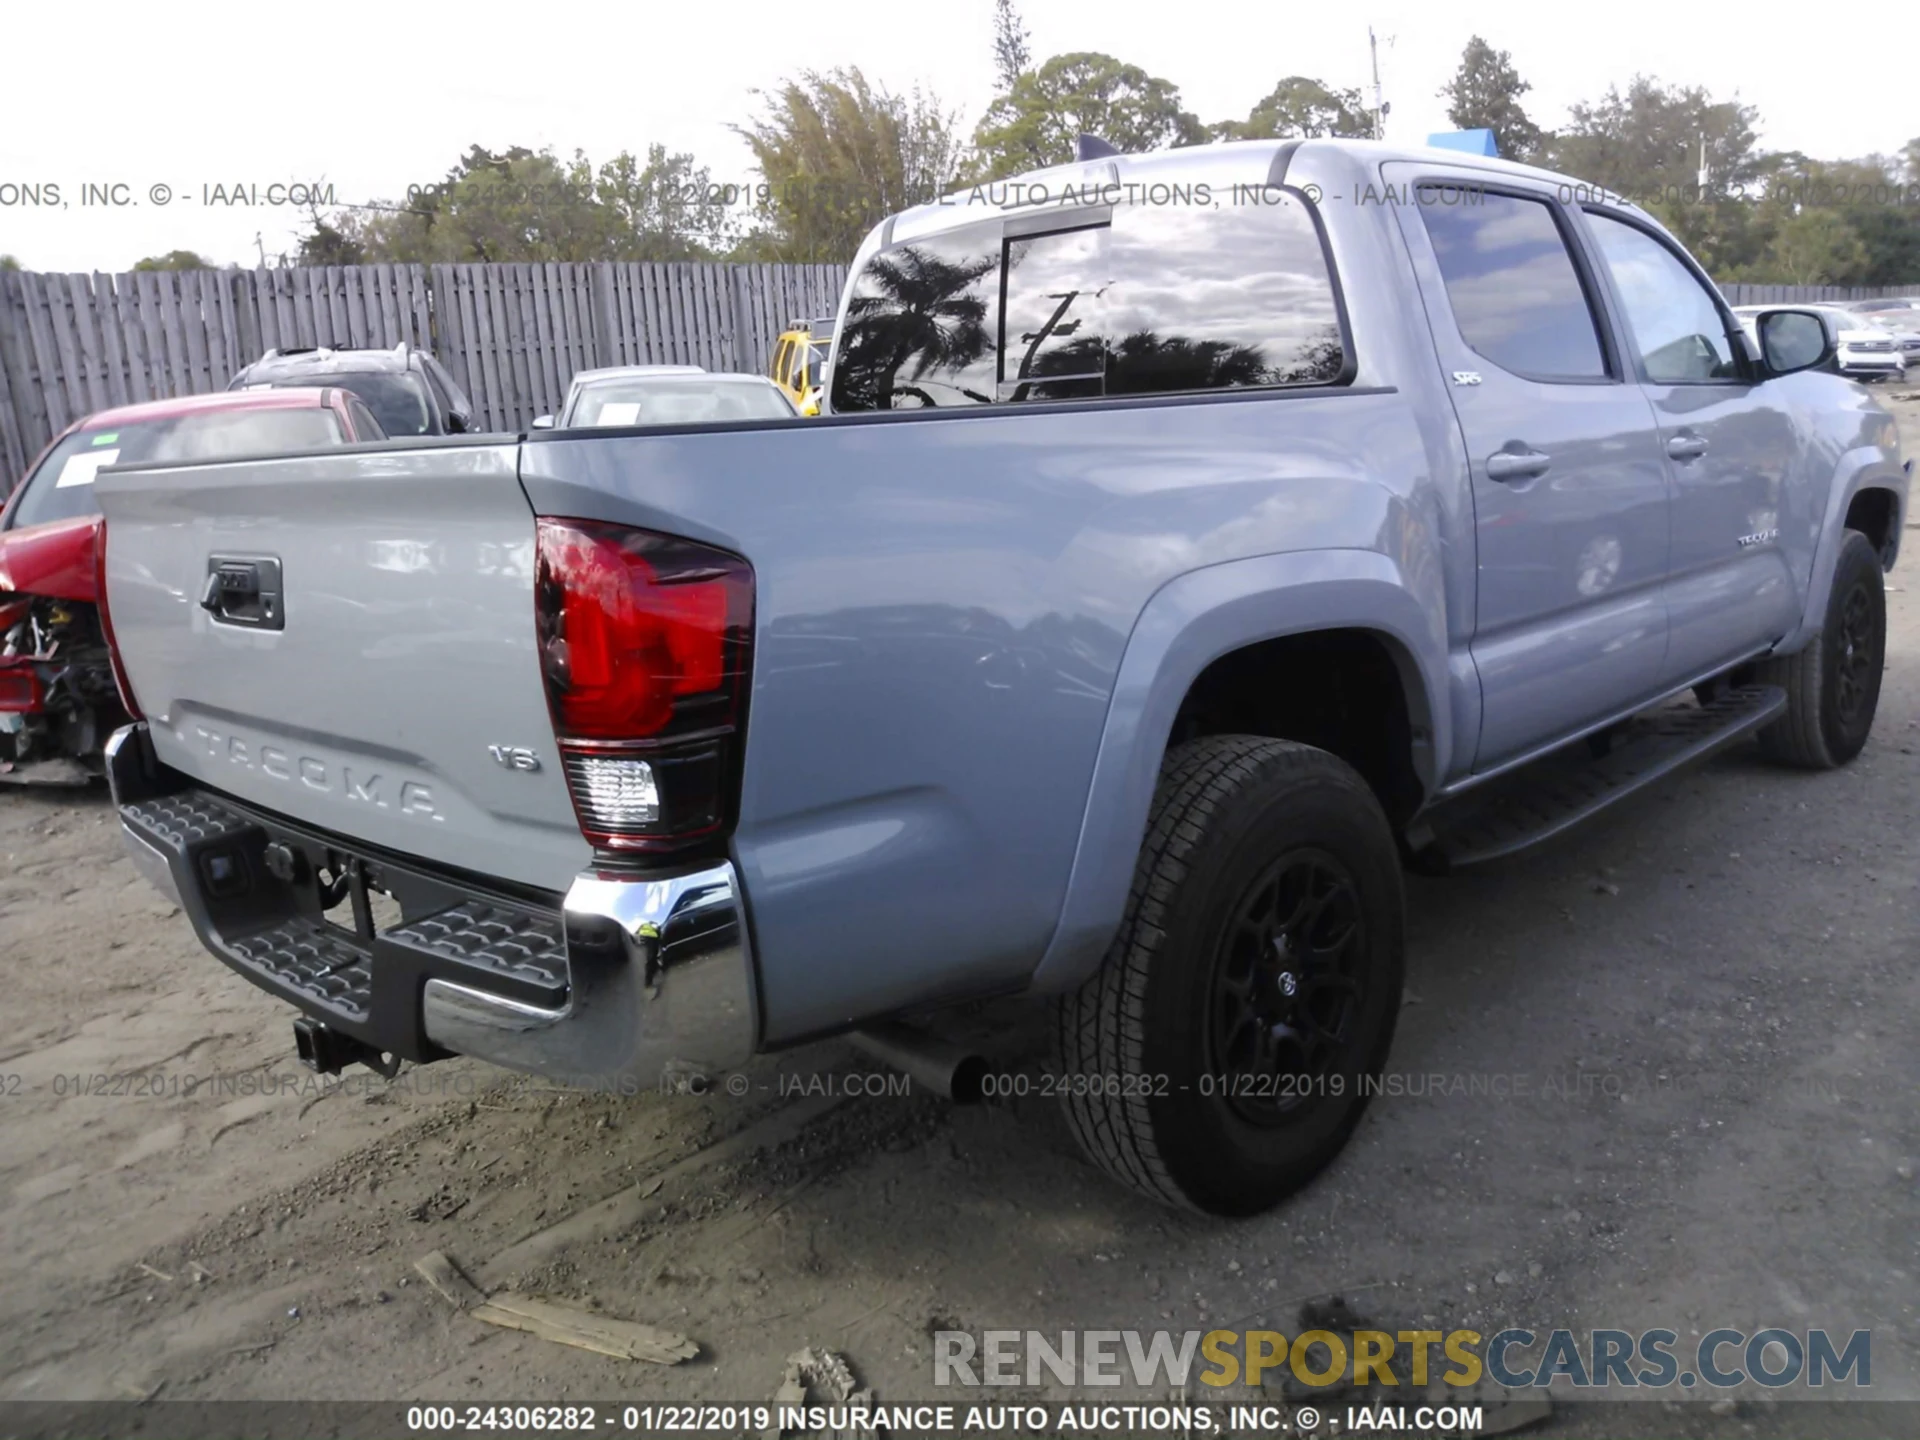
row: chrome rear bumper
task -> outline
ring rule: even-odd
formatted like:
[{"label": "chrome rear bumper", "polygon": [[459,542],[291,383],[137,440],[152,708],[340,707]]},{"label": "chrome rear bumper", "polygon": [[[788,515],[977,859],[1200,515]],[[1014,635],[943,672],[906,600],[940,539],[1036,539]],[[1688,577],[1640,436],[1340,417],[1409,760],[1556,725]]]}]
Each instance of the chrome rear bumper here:
[{"label": "chrome rear bumper", "polygon": [[[106,747],[107,768],[128,854],[141,874],[182,907],[204,946],[236,972],[325,1025],[381,1052],[419,1061],[464,1054],[564,1083],[634,1092],[675,1073],[716,1071],[740,1065],[757,1049],[759,1026],[742,896],[734,867],[727,861],[639,874],[589,872],[576,876],[559,906],[486,891],[408,859],[364,854],[351,838],[324,834],[197,787],[157,765],[140,724],[117,730]],[[325,919],[315,877],[323,866],[400,898],[404,919],[388,928],[350,930]]]},{"label": "chrome rear bumper", "polygon": [[583,873],[571,885],[562,909],[570,987],[568,1004],[557,1011],[526,1005],[447,979],[426,980],[422,1008],[424,1029],[434,1044],[518,1070],[582,1085],[651,1084],[672,1071],[719,1071],[742,1063],[754,1052],[757,1029],[738,882],[730,862],[684,873],[645,880]]}]

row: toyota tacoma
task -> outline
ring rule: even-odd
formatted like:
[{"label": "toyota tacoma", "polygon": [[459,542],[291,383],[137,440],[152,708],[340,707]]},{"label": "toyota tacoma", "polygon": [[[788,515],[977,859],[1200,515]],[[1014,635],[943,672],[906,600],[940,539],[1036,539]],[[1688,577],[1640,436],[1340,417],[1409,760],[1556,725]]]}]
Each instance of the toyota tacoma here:
[{"label": "toyota tacoma", "polygon": [[1310,1179],[1347,1141],[1383,1068],[1402,996],[1405,868],[1445,871],[1514,852],[1736,740],[1795,767],[1844,766],[1869,739],[1885,655],[1884,573],[1895,563],[1909,488],[1892,419],[1832,364],[1835,334],[1816,313],[1781,306],[1744,328],[1699,266],[1647,213],[1562,175],[1457,153],[1315,138],[1089,158],[890,217],[860,247],[838,315],[821,419],[408,440],[351,451],[104,475],[106,594],[135,722],[115,735],[108,764],[129,848],[223,962],[296,1008],[300,1051],[322,1069],[471,1055],[546,1077],[609,1086],[737,1067],[755,1054],[845,1032],[935,1073],[940,1036],[904,1026],[966,1001],[1022,993],[1052,1004],[1068,1118],[1098,1165],[1153,1198],[1213,1213],[1256,1212]]}]

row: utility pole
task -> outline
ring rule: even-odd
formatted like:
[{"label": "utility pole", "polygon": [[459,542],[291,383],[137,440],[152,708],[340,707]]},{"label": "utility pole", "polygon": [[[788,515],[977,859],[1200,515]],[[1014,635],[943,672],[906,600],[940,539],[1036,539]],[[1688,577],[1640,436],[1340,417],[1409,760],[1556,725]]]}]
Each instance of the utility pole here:
[{"label": "utility pole", "polygon": [[1705,199],[1710,183],[1710,171],[1707,159],[1707,144],[1704,128],[1699,133],[1700,146],[1697,180],[1700,198]]},{"label": "utility pole", "polygon": [[[1373,137],[1377,140],[1384,139],[1384,120],[1391,107],[1383,100],[1378,61],[1378,41],[1373,28],[1368,26],[1372,81],[1372,97]],[[1390,47],[1393,43],[1394,37],[1388,36],[1386,42]]]},{"label": "utility pole", "polygon": [[256,247],[259,254],[259,264],[262,269],[266,268],[266,261],[264,251],[262,232],[256,232]]}]

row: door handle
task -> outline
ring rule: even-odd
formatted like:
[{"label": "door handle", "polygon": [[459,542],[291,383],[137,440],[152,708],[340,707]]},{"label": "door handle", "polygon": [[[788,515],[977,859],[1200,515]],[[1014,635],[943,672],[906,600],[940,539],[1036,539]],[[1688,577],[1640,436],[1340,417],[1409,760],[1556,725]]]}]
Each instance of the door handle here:
[{"label": "door handle", "polygon": [[260,629],[280,630],[284,628],[281,564],[277,558],[209,556],[207,574],[198,604],[219,622]]},{"label": "door handle", "polygon": [[1708,441],[1703,437],[1696,435],[1676,435],[1668,439],[1666,449],[1669,456],[1677,460],[1690,460],[1704,455],[1708,449]]},{"label": "door handle", "polygon": [[1547,472],[1551,462],[1547,454],[1532,450],[1503,449],[1489,456],[1486,462],[1486,472],[1489,479],[1496,482],[1505,483],[1534,478]]}]

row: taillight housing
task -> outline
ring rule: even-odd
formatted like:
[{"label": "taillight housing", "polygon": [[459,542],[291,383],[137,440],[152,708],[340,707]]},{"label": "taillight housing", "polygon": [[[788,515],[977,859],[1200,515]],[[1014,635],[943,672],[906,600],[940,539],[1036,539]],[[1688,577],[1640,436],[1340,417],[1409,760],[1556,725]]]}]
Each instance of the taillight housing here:
[{"label": "taillight housing", "polygon": [[752,641],[753,576],[745,559],[693,541],[599,521],[542,518],[536,523],[536,624],[545,687],[566,781],[584,837],[602,851],[657,854],[709,840],[726,830],[736,783]]},{"label": "taillight housing", "polygon": [[143,720],[144,716],[139,707],[114,636],[108,602],[107,583],[107,530],[103,516],[96,524],[94,539],[96,610],[103,638],[107,647],[111,669],[122,706],[133,721]]},{"label": "taillight housing", "polygon": [[30,664],[21,663],[0,668],[0,713],[35,714],[42,709],[43,697],[37,673]]}]

